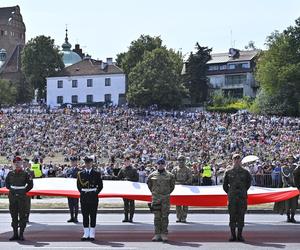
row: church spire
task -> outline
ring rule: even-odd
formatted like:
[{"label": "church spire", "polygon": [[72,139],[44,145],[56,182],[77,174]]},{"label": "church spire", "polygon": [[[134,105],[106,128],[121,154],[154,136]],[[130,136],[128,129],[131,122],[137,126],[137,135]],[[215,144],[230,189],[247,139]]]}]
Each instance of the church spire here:
[{"label": "church spire", "polygon": [[65,43],[68,43],[68,31],[67,26],[66,24],[66,28],[65,32],[66,30]]},{"label": "church spire", "polygon": [[70,50],[72,46],[68,41],[68,33],[67,24],[66,27],[65,31],[66,31],[65,41],[62,45],[63,50],[66,51]]}]

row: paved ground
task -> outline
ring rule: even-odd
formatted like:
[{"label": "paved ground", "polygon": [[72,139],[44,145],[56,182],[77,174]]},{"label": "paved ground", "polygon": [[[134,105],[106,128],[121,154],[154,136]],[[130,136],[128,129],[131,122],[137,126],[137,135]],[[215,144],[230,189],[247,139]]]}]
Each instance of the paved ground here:
[{"label": "paved ground", "polygon": [[82,224],[72,224],[64,222],[68,219],[68,214],[31,214],[31,222],[25,234],[27,241],[23,242],[9,242],[8,239],[11,235],[10,218],[9,214],[3,214],[0,214],[0,249],[35,249],[39,248],[46,249],[154,249],[196,249],[194,248],[206,249],[300,249],[300,224],[292,224],[284,222],[285,216],[266,214],[249,214],[245,217],[248,222],[245,228],[245,233],[246,243],[231,243],[227,242],[229,234],[228,229],[228,216],[223,214],[193,214],[189,215],[189,224],[181,224],[175,223],[175,214],[170,215],[169,237],[170,241],[168,243],[152,242],[150,240],[153,234],[153,214],[136,214],[134,224],[121,223],[122,218],[121,214],[98,214],[96,242],[81,242],[82,228]]}]

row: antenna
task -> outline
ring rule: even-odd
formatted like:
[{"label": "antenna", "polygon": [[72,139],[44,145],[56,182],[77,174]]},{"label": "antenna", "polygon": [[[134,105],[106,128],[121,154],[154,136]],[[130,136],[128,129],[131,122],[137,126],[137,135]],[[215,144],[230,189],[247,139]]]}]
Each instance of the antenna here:
[{"label": "antenna", "polygon": [[232,44],[232,29],[230,29],[230,48],[233,47]]}]

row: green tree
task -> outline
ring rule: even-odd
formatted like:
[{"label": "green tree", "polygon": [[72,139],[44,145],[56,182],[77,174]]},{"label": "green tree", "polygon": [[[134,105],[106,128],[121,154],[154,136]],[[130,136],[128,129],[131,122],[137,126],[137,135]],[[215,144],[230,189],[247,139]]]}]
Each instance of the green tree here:
[{"label": "green tree", "polygon": [[62,56],[59,52],[58,48],[54,44],[54,40],[48,37],[42,35],[34,38],[29,41],[23,49],[21,58],[22,62],[22,70],[25,76],[27,82],[32,85],[34,89],[38,89],[38,98],[46,98],[46,77],[53,75],[58,71],[64,68],[64,64],[62,60]]},{"label": "green tree", "polygon": [[8,105],[15,104],[16,102],[17,90],[12,82],[5,80],[0,79],[0,106],[3,105]]},{"label": "green tree", "polygon": [[126,75],[128,76],[132,70],[138,63],[142,61],[145,53],[154,50],[154,49],[162,47],[162,41],[160,37],[152,37],[148,35],[142,35],[136,40],[132,41],[130,46],[127,52],[121,53],[117,55],[117,57],[116,61],[118,66],[122,68]]},{"label": "green tree", "polygon": [[250,40],[246,46],[245,47],[246,50],[255,50],[258,48],[255,46],[255,42],[251,40]]},{"label": "green tree", "polygon": [[256,77],[260,84],[261,88],[261,93],[257,98],[255,104],[259,112],[269,114],[292,115],[299,115],[300,113],[299,107],[300,97],[300,18],[296,20],[296,25],[289,27],[280,34],[277,30],[267,38],[267,42],[268,50],[264,52],[258,61]]},{"label": "green tree", "polygon": [[163,47],[161,48],[156,48],[150,52],[146,52],[142,61],[135,66],[129,75],[129,79],[130,83],[127,97],[129,104],[141,107],[147,107],[156,104],[160,108],[168,108],[179,107],[182,103],[183,98],[188,94],[184,86],[181,82],[180,77],[182,65],[182,59],[179,54],[172,50],[168,50]]},{"label": "green tree", "polygon": [[213,49],[206,47],[201,47],[197,42],[195,48],[197,53],[191,53],[186,63],[186,70],[184,78],[185,86],[188,88],[191,99],[191,104],[196,104],[207,100],[208,94],[208,87],[209,89],[208,82],[207,73],[208,67],[207,62],[212,59],[210,54]]}]

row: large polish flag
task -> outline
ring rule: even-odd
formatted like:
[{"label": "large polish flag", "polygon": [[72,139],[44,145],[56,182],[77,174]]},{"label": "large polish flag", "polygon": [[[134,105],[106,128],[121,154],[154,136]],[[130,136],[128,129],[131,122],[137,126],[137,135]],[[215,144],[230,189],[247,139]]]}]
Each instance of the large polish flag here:
[{"label": "large polish flag", "polygon": [[[223,190],[222,186],[199,186],[177,185],[171,195],[171,204],[175,205],[198,206],[227,206],[227,195]],[[99,196],[101,198],[115,198],[117,197],[150,202],[151,200],[151,193],[145,183],[125,181],[112,181],[106,180],[102,182],[104,187]],[[39,179],[34,179],[34,187],[27,195],[33,196],[37,195],[50,196],[79,197],[80,195],[77,189],[76,179],[68,178],[43,178]],[[250,205],[274,202],[282,201],[299,195],[299,192],[297,188],[268,188],[251,186],[248,192],[248,204]],[[0,188],[0,193],[7,194],[8,190],[5,188]]]}]

